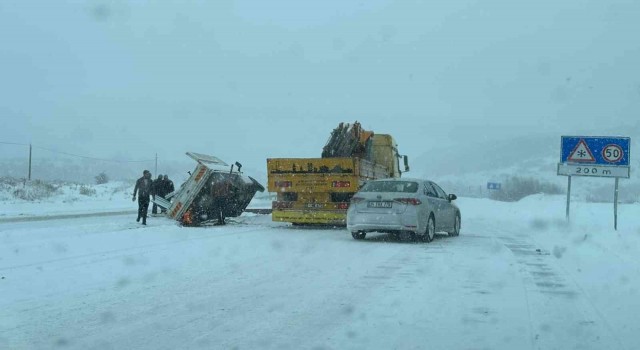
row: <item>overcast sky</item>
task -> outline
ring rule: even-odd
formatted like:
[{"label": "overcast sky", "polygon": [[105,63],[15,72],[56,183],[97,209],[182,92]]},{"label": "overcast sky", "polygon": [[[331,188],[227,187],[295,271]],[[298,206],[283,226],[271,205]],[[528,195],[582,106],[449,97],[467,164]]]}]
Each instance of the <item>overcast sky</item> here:
[{"label": "overcast sky", "polygon": [[[28,143],[91,156],[137,159],[153,157],[156,152],[164,159],[183,159],[185,150],[214,154],[228,161],[240,160],[252,167],[262,167],[266,157],[318,157],[331,129],[340,121],[361,121],[366,128],[394,135],[402,152],[415,158],[431,150],[460,142],[471,143],[536,134],[616,133],[624,137],[629,127],[640,123],[640,0],[577,1],[483,0],[380,0],[352,1],[338,0],[102,1],[62,1],[2,0],[0,6],[0,142]],[[0,157],[15,156],[15,147],[0,145]]]}]

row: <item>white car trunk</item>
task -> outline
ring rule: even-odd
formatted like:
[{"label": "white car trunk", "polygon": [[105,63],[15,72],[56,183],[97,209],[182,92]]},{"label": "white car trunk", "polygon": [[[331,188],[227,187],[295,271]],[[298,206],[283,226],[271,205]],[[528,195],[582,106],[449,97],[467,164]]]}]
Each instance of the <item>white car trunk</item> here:
[{"label": "white car trunk", "polygon": [[408,194],[406,193],[391,192],[387,193],[373,192],[368,193],[360,193],[356,196],[363,199],[355,203],[355,208],[358,213],[368,213],[391,214],[401,214],[405,212],[407,208],[407,204],[394,200],[398,198],[406,198]]}]

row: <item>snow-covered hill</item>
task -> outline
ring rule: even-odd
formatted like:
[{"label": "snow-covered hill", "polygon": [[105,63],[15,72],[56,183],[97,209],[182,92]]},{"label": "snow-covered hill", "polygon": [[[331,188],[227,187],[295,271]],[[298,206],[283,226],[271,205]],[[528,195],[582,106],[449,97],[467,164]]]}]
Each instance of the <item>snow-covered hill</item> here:
[{"label": "snow-covered hill", "polygon": [[10,178],[1,178],[0,183],[0,218],[5,217],[28,216],[98,212],[126,210],[136,210],[136,205],[131,200],[134,183],[118,181],[100,185],[87,185],[71,183],[37,181],[25,182]]},{"label": "snow-covered hill", "polygon": [[[567,187],[567,177],[557,175],[557,164],[559,160],[560,136],[530,136],[530,137],[487,141],[479,144],[461,142],[454,146],[429,151],[411,161],[412,165],[412,176],[431,179],[441,184],[447,191],[471,197],[488,197],[491,193],[486,188],[487,182],[497,182],[504,183],[513,178],[533,179],[545,184],[555,185],[565,191]],[[611,201],[613,197],[614,179],[574,177],[572,185],[572,196],[579,200],[603,202]],[[620,180],[620,202],[633,202],[640,201],[640,178],[637,171],[640,167],[640,161],[631,156],[631,178]],[[638,139],[633,136],[640,134],[640,128],[631,128],[628,135],[632,135],[631,153],[640,146]]]}]

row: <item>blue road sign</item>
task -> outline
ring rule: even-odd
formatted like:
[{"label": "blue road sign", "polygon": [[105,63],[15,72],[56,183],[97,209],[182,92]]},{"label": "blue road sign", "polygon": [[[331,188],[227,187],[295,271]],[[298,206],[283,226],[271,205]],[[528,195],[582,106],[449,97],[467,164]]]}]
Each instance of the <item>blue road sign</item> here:
[{"label": "blue road sign", "polygon": [[629,167],[630,161],[630,138],[626,137],[591,137],[569,136],[562,136],[561,141],[561,158],[560,163],[569,164],[597,165]]},{"label": "blue road sign", "polygon": [[501,183],[496,183],[488,182],[487,185],[487,189],[490,190],[500,190],[501,188]]}]

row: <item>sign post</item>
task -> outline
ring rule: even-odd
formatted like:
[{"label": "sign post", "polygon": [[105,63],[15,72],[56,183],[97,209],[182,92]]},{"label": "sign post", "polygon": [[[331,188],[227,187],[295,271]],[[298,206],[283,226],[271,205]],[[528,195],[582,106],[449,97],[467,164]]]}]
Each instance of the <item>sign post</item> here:
[{"label": "sign post", "polygon": [[567,195],[566,214],[566,218],[568,222],[570,219],[570,205],[571,187],[571,180],[572,178],[569,174],[568,179],[568,186]]},{"label": "sign post", "polygon": [[33,145],[29,144],[29,154],[28,171],[28,181],[31,181],[32,169],[32,146]]},{"label": "sign post", "polygon": [[617,230],[618,187],[620,178],[630,178],[630,138],[626,137],[587,137],[561,136],[561,157],[557,170],[557,175],[568,176],[568,185],[566,215],[568,221],[570,216],[570,204],[571,182],[572,176],[602,177],[615,177],[614,203],[614,229]]},{"label": "sign post", "polygon": [[614,202],[614,229],[617,230],[617,226],[618,198],[618,192],[619,194],[618,188],[619,182],[619,178],[615,178],[615,183]]}]

